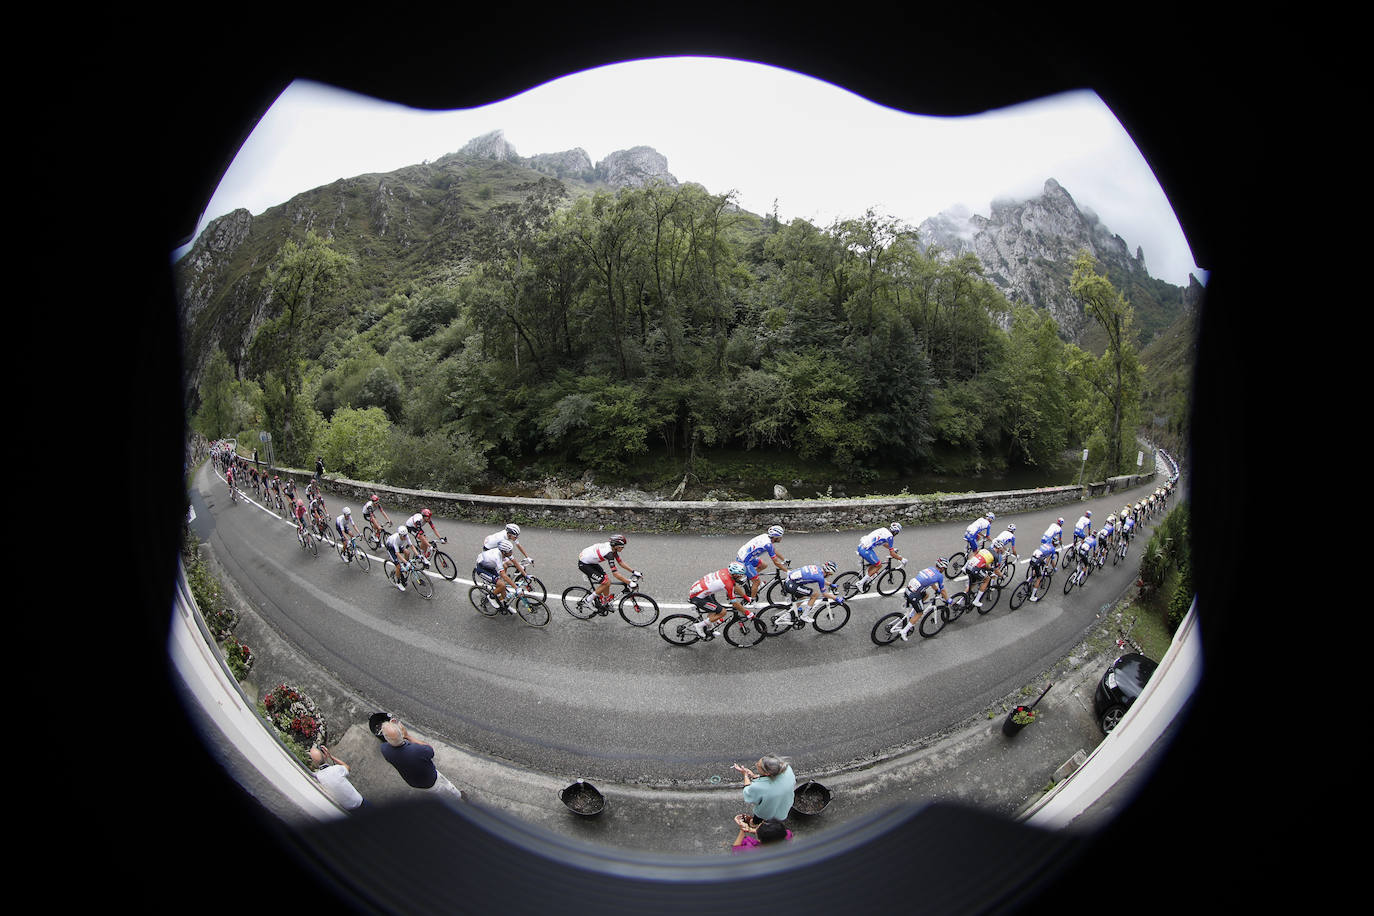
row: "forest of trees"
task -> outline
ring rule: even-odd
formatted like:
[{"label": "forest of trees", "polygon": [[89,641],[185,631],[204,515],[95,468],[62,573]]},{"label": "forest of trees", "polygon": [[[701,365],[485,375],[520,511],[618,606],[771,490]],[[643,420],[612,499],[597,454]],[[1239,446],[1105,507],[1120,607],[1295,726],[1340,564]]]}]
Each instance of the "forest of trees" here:
[{"label": "forest of trees", "polygon": [[985,279],[971,254],[949,261],[925,251],[912,227],[874,211],[824,227],[743,213],[729,194],[713,195],[696,185],[603,191],[568,202],[558,181],[532,183],[522,200],[492,206],[468,232],[462,254],[396,289],[312,232],[283,245],[263,283],[267,316],[240,360],[216,351],[202,374],[193,426],[209,438],[271,431],[279,462],[302,467],[319,454],[333,473],[413,487],[460,490],[485,482],[539,475],[574,476],[583,472],[646,482],[709,477],[712,455],[724,450],[810,462],[859,479],[883,469],[967,472],[1057,462],[1066,451],[1090,447],[1089,476],[1134,471],[1141,382],[1131,310],[1086,253],[1075,265],[1073,292],[1110,341],[1103,354],[1088,353],[1063,340],[1047,312],[1011,305]]}]

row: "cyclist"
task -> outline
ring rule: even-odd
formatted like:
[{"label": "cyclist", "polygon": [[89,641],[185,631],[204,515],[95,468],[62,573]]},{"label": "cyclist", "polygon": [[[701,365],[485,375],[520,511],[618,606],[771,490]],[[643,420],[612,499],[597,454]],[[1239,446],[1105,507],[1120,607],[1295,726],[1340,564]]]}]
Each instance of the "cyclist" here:
[{"label": "cyclist", "polygon": [[[827,561],[822,564],[811,564],[789,572],[782,582],[782,589],[794,602],[787,615],[788,624],[793,623],[798,617],[807,623],[814,623],[814,614],[807,612],[813,609],[818,596],[843,604],[845,600],[834,592],[828,580],[836,574],[837,564],[832,561]],[[805,597],[805,611],[798,603]]]},{"label": "cyclist", "polygon": [[1063,526],[1065,522],[1064,518],[1060,517],[1048,527],[1041,538],[1041,545],[1051,547],[1056,555],[1062,546],[1062,540]]},{"label": "cyclist", "polygon": [[748,583],[750,601],[757,597],[759,576],[760,558],[766,553],[777,569],[786,569],[786,560],[778,551],[776,546],[784,534],[783,526],[773,525],[767,531],[744,544],[738,551],[735,559],[745,567]]},{"label": "cyclist", "polygon": [[970,554],[974,553],[983,545],[990,533],[991,522],[995,520],[995,514],[989,511],[985,516],[974,520],[966,529],[964,537],[969,549]]},{"label": "cyclist", "polygon": [[506,572],[506,567],[515,565],[512,557],[514,546],[511,541],[501,538],[490,548],[485,547],[476,557],[474,574],[494,588],[496,600],[504,605],[507,586],[518,591],[518,586]]},{"label": "cyclist", "polygon": [[380,540],[384,527],[376,521],[374,514],[380,512],[387,524],[391,524],[389,517],[381,506],[379,496],[374,493],[365,502],[363,510],[363,516],[367,524],[371,526]]},{"label": "cyclist", "polygon": [[288,476],[282,485],[282,491],[288,503],[294,504],[297,498],[294,480]]},{"label": "cyclist", "polygon": [[1122,535],[1128,542],[1133,538],[1135,534],[1136,522],[1134,517],[1129,511],[1129,507],[1123,510]]},{"label": "cyclist", "polygon": [[273,475],[268,482],[268,494],[275,497],[281,496],[281,483],[278,475]]},{"label": "cyclist", "polygon": [[1036,593],[1040,590],[1042,580],[1047,576],[1051,576],[1055,567],[1057,551],[1054,546],[1042,543],[1032,555],[1029,561],[1027,576],[1032,582],[1032,592],[1030,596],[1030,601],[1038,601],[1040,596]]},{"label": "cyclist", "polygon": [[340,537],[340,542],[347,550],[352,538],[360,533],[353,523],[350,507],[345,506],[341,515],[334,519],[335,527]]},{"label": "cyclist", "polygon": [[864,562],[865,573],[857,583],[861,591],[867,592],[870,583],[882,565],[876,554],[876,549],[880,546],[884,547],[891,557],[901,561],[904,565],[906,561],[896,550],[893,542],[896,535],[903,529],[899,522],[893,522],[890,526],[873,530],[861,538],[856,552]]},{"label": "cyclist", "polygon": [[427,522],[437,538],[439,536],[432,520],[432,513],[430,509],[424,508],[407,519],[404,526],[409,529],[415,537],[419,559],[425,566],[429,566],[427,558],[430,552],[429,542],[423,532],[423,525]]},{"label": "cyclist", "polygon": [[1091,510],[1085,510],[1084,514],[1075,522],[1074,531],[1074,547],[1079,546],[1080,542],[1092,532],[1092,514]]},{"label": "cyclist", "polygon": [[1105,521],[1099,534],[1099,541],[1103,548],[1104,554],[1109,551],[1114,545],[1115,541],[1115,537],[1118,531],[1116,514],[1114,513],[1109,515]]},{"label": "cyclist", "polygon": [[[309,497],[309,507],[312,520],[320,527],[324,525],[327,514],[327,510],[322,496],[316,488],[313,493]],[[309,488],[306,493],[310,493]]]},{"label": "cyclist", "polygon": [[1020,557],[1015,548],[1015,536],[1016,526],[1012,523],[1008,523],[1007,527],[992,540],[991,546],[999,557],[999,567],[1006,557]]},{"label": "cyclist", "polygon": [[225,479],[232,498],[235,488],[235,468],[231,465],[225,470]]},{"label": "cyclist", "polygon": [[909,609],[905,618],[894,623],[891,630],[905,641],[919,617],[932,610],[926,603],[926,597],[933,597],[932,589],[938,589],[939,595],[947,600],[948,596],[944,587],[947,559],[942,557],[936,560],[934,565],[918,572],[906,586],[904,598]]},{"label": "cyclist", "polygon": [[723,592],[724,600],[745,616],[752,618],[752,612],[748,610],[744,602],[748,596],[744,586],[749,573],[744,564],[737,560],[723,568],[698,579],[689,590],[689,602],[706,616],[691,625],[700,639],[709,639],[707,628],[719,623],[727,611],[716,597],[715,592]]},{"label": "cyclist", "polygon": [[398,590],[405,592],[405,587],[402,581],[402,563],[413,559],[415,546],[411,536],[411,531],[403,525],[396,532],[385,538],[383,542],[393,562],[395,571],[394,581]]},{"label": "cyclist", "polygon": [[[1083,541],[1077,545],[1076,557],[1079,571],[1090,568],[1096,561],[1095,555],[1098,545],[1097,538],[1090,530]],[[1079,582],[1080,586],[1086,583],[1086,576],[1082,576]]]},{"label": "cyclist", "polygon": [[972,603],[974,607],[981,607],[983,597],[991,580],[991,572],[997,567],[997,557],[991,549],[983,548],[973,552],[965,563],[963,571],[968,578],[965,594],[973,595],[973,591],[975,584],[979,586],[976,596],[972,596]]},{"label": "cyclist", "polygon": [[626,564],[620,556],[620,552],[627,543],[627,538],[622,534],[613,534],[607,541],[588,546],[579,555],[578,568],[590,581],[593,586],[593,598],[599,608],[603,609],[609,604],[611,581],[606,571],[599,564],[604,561],[608,564],[611,575],[627,585],[634,584],[617,570],[617,563],[637,578],[640,574]]},{"label": "cyclist", "polygon": [[525,558],[531,565],[533,561],[518,540],[522,531],[516,523],[509,523],[503,530],[492,533],[485,538],[483,544],[483,550],[488,550],[495,546],[502,540],[508,540]]},{"label": "cyclist", "polygon": [[249,472],[250,484],[255,494],[257,494],[259,489],[259,475],[256,466],[254,466],[249,468]]},{"label": "cyclist", "polygon": [[306,528],[307,507],[302,499],[295,497],[292,503],[292,514],[297,525],[298,533],[298,538],[304,543]]}]

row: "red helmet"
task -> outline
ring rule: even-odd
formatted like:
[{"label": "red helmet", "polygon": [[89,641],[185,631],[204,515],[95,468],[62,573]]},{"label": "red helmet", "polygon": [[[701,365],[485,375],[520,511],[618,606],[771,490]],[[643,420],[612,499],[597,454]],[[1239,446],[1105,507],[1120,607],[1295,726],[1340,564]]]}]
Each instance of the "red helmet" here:
[{"label": "red helmet", "polygon": [[422,514],[425,519],[431,518],[432,513],[428,508],[422,509]]},{"label": "red helmet", "polygon": [[370,497],[370,501],[375,502],[379,502],[379,496],[376,494],[372,494]]}]

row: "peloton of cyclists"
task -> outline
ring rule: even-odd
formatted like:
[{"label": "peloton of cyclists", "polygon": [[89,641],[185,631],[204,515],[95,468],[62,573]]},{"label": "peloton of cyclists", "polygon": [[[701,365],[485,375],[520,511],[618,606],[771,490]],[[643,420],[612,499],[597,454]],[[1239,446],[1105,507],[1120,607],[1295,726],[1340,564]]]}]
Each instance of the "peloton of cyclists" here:
[{"label": "peloton of cyclists", "polygon": [[725,602],[747,617],[752,617],[752,613],[747,609],[745,601],[750,597],[744,585],[749,574],[744,564],[737,560],[729,563],[727,567],[708,574],[697,580],[689,590],[689,602],[705,616],[691,626],[699,638],[706,640],[713,638],[707,630],[719,623],[728,610],[716,596],[717,591],[722,593]]},{"label": "peloton of cyclists", "polygon": [[620,553],[627,543],[627,538],[622,534],[612,534],[607,541],[588,546],[579,555],[578,568],[589,580],[593,586],[593,598],[599,610],[603,610],[609,605],[611,582],[606,570],[601,567],[602,562],[608,563],[610,575],[627,585],[633,585],[632,581],[621,574],[617,568],[617,563],[637,578],[641,575],[622,560]]},{"label": "peloton of cyclists", "polygon": [[786,570],[786,560],[777,549],[777,545],[785,533],[781,525],[773,525],[763,534],[757,536],[744,544],[738,551],[735,559],[745,567],[750,601],[754,600],[758,594],[760,558],[766,554],[777,569]]},{"label": "peloton of cyclists", "polygon": [[[818,598],[822,597],[843,604],[845,599],[835,593],[829,580],[834,576],[838,568],[835,562],[827,561],[821,564],[811,564],[789,572],[782,582],[782,589],[793,601],[788,613],[777,622],[791,625],[799,619],[807,623],[814,623],[815,619],[812,611]],[[805,597],[805,603],[799,603]]]},{"label": "peloton of cyclists", "polygon": [[941,557],[936,560],[934,565],[921,570],[913,577],[906,587],[904,597],[908,610],[905,618],[894,623],[891,630],[904,640],[908,640],[911,630],[921,616],[934,610],[925,602],[928,597],[933,599],[934,591],[938,590],[939,595],[947,601],[948,597],[944,585],[948,559]]}]

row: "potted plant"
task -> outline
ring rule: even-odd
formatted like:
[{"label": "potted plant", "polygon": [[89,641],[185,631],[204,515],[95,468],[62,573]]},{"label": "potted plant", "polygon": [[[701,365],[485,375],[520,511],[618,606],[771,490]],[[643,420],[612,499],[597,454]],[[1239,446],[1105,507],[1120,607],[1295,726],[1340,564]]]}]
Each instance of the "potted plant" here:
[{"label": "potted plant", "polygon": [[1028,706],[1018,704],[1009,714],[1003,724],[1002,729],[1005,735],[1011,736],[1016,734],[1023,728],[1035,721],[1036,714],[1034,708],[1046,694],[1053,685],[1049,684],[1036,700]]}]

